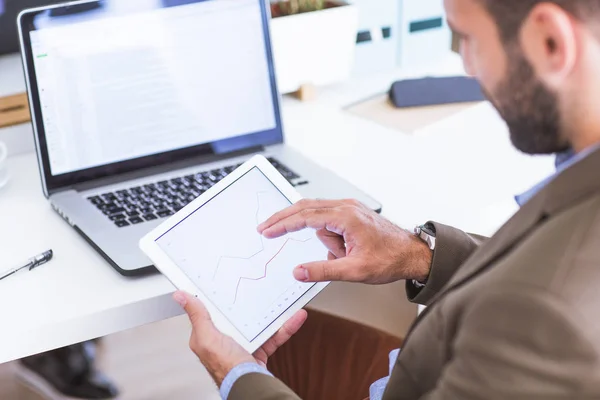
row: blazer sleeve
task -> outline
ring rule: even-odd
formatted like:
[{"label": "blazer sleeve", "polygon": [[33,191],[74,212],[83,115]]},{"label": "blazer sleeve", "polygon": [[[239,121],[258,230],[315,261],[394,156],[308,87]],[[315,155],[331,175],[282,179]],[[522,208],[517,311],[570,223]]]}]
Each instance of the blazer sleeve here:
[{"label": "blazer sleeve", "polygon": [[301,400],[295,393],[279,380],[271,376],[257,373],[251,373],[243,376],[236,381],[227,400],[246,400],[250,399],[255,400]]},{"label": "blazer sleeve", "polygon": [[436,234],[436,246],[433,257],[431,271],[425,287],[418,288],[412,281],[407,281],[406,286],[406,291],[409,301],[427,306],[450,280],[459,267],[488,239],[482,236],[466,233],[457,229],[435,222],[429,222],[435,226]]}]

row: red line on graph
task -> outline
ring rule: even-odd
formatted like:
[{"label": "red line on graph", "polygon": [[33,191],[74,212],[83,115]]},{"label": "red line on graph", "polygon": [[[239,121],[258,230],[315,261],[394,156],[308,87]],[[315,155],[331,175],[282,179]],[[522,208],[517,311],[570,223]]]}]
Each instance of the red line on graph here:
[{"label": "red line on graph", "polygon": [[[224,259],[243,260],[250,260],[258,255],[264,251],[264,237],[260,234],[261,244],[261,249],[252,255],[247,257],[222,256],[220,257],[212,279],[215,280],[217,276],[221,266],[221,264]],[[260,209],[260,194],[269,193],[264,191],[256,193],[257,201],[257,209],[255,218],[257,227],[259,224],[259,219],[258,221]]]},{"label": "red line on graph", "polygon": [[244,280],[249,281],[259,281],[267,277],[267,272],[269,264],[274,261],[275,258],[283,251],[287,244],[291,241],[302,243],[305,243],[311,240],[311,238],[304,240],[300,240],[289,238],[285,242],[277,253],[265,264],[264,269],[263,275],[257,278],[245,277],[240,277],[236,287],[234,300],[233,304],[236,304],[240,285]]}]

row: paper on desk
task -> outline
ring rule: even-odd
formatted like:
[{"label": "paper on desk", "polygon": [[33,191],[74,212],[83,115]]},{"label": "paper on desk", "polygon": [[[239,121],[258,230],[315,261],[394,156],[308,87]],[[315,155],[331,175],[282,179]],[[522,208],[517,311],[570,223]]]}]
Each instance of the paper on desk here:
[{"label": "paper on desk", "polygon": [[388,95],[384,94],[360,104],[347,108],[350,113],[403,133],[411,134],[463,111],[480,103],[462,103],[400,109],[395,107],[390,101]]}]

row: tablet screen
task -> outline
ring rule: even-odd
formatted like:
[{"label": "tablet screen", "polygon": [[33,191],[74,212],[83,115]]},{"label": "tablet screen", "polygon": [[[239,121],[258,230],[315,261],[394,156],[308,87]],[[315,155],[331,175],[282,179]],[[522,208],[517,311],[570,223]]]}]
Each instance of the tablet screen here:
[{"label": "tablet screen", "polygon": [[313,230],[306,230],[275,239],[266,239],[257,233],[257,226],[275,213],[292,204],[261,171],[255,167],[191,214],[157,240],[157,244],[227,318],[246,339],[251,342],[308,291],[314,284],[300,283],[293,278],[292,270],[302,263],[326,259],[327,251]]}]

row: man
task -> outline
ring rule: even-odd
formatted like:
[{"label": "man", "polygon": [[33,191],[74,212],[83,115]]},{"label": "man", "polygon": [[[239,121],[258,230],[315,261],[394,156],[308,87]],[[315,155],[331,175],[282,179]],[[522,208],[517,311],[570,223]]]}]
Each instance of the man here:
[{"label": "man", "polygon": [[[329,261],[297,266],[293,276],[304,282],[335,280],[380,284],[405,279],[410,300],[429,305],[408,334],[383,394],[382,399],[600,399],[600,386],[600,230],[600,72],[600,0],[445,0],[448,20],[461,40],[463,58],[468,72],[477,78],[509,127],[512,140],[517,149],[532,154],[560,154],[557,174],[517,199],[523,208],[489,241],[437,223],[428,224],[422,238],[437,237],[433,253],[425,242],[351,201],[304,201],[274,216],[258,228],[268,239],[305,228],[315,228],[330,251]],[[181,292],[174,296],[186,309],[194,326],[191,346],[220,386],[222,395],[230,399],[297,400],[297,396],[263,368],[269,356],[298,330],[307,316],[301,311],[253,357],[218,332],[201,304]],[[375,389],[371,398],[381,398]]]}]

